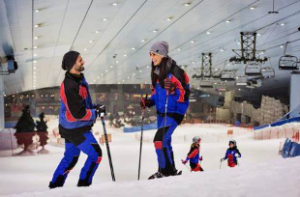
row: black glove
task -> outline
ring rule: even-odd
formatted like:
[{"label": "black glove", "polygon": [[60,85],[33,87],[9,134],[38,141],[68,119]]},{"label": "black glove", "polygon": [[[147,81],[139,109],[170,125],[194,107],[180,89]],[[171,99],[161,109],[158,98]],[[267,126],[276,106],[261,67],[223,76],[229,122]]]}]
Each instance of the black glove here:
[{"label": "black glove", "polygon": [[170,92],[171,93],[175,91],[175,86],[171,80],[170,78],[166,78],[164,81],[164,88]]},{"label": "black glove", "polygon": [[101,113],[105,113],[103,114],[106,115],[106,109],[105,105],[96,105],[95,109],[96,109],[95,113],[96,111],[96,116],[99,117],[101,116]]},{"label": "black glove", "polygon": [[140,101],[140,105],[144,110],[146,106],[147,107],[149,108],[153,106],[154,105],[152,101],[149,99],[145,98],[141,98]]}]

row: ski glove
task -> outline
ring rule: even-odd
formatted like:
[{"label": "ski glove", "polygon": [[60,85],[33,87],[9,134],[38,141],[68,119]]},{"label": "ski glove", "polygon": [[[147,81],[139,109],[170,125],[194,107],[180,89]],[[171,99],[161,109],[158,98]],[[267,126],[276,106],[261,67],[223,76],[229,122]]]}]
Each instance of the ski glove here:
[{"label": "ski glove", "polygon": [[102,112],[103,114],[104,112],[104,116],[106,113],[106,109],[105,105],[96,105],[95,109],[97,110],[95,110],[96,116],[96,117],[100,117]]},{"label": "ski glove", "polygon": [[169,91],[170,94],[173,94],[175,90],[175,86],[171,80],[170,78],[166,78],[164,81],[164,88]]},{"label": "ski glove", "polygon": [[199,159],[201,162],[203,160],[203,156],[200,156]]},{"label": "ski glove", "polygon": [[145,98],[141,98],[140,101],[140,105],[144,110],[147,106],[149,108],[153,106],[154,105],[152,101],[152,100]]},{"label": "ski glove", "polygon": [[235,157],[238,158],[240,158],[240,155],[237,153],[235,153]]}]

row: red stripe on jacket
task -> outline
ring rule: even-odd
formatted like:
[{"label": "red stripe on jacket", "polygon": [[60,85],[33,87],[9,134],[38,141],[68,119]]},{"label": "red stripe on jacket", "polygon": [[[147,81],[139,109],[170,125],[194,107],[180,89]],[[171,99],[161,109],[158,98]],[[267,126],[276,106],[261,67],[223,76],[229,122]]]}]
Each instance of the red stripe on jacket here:
[{"label": "red stripe on jacket", "polygon": [[189,159],[194,158],[199,152],[198,148],[197,150],[196,148],[195,150],[191,152],[188,156]]},{"label": "red stripe on jacket", "polygon": [[60,95],[63,102],[67,110],[65,116],[66,114],[66,117],[67,121],[71,122],[80,121],[78,120],[83,120],[85,121],[90,120],[91,116],[92,118],[92,113],[90,109],[86,109],[86,115],[81,119],[75,119],[71,113],[69,109],[69,106],[68,105],[66,96],[65,91],[64,83],[62,83],[61,86]]},{"label": "red stripe on jacket", "polygon": [[185,91],[181,83],[176,77],[172,75],[171,78],[172,83],[174,84],[176,88],[178,88],[180,92],[179,99],[176,101],[180,102],[184,102],[184,99]]}]

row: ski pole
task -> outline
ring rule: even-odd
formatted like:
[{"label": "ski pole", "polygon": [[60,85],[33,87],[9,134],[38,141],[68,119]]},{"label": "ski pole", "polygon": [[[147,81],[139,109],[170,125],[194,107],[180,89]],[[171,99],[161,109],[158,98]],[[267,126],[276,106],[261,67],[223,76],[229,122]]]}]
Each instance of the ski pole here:
[{"label": "ski pole", "polygon": [[181,160],[183,165],[185,165],[185,166],[191,173],[191,170],[187,165],[182,162],[185,160]]},{"label": "ski pole", "polygon": [[110,152],[110,149],[108,141],[107,133],[105,123],[104,117],[104,113],[101,113],[101,121],[103,126],[104,134],[106,144],[107,152],[109,161],[110,169],[113,182],[114,181],[115,181],[114,169],[113,168],[112,160]]},{"label": "ski pole", "polygon": [[[140,180],[140,174],[141,166],[142,152],[143,136],[143,130],[144,122],[144,118],[145,108],[143,108],[142,111],[141,127],[141,131],[140,144],[140,149],[139,160],[138,175],[138,180]],[[146,101],[148,97],[148,94],[146,94]]]},{"label": "ski pole", "polygon": [[220,167],[219,167],[221,170],[222,166],[222,159],[220,162]]}]

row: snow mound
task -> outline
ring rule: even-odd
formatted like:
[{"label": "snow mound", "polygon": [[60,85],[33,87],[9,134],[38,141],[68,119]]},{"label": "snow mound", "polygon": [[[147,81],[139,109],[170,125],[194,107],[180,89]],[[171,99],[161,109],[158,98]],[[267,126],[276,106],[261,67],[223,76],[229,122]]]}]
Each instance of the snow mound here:
[{"label": "snow mound", "polygon": [[215,196],[234,197],[283,197],[300,197],[300,157],[289,159],[277,159],[270,162],[264,162],[230,169],[226,169],[194,173],[185,172],[182,176],[153,180],[118,182],[108,182],[95,184],[88,188],[78,188],[74,186],[37,192],[30,192],[19,194],[9,195],[9,196],[32,197],[42,197],[79,196],[97,197],[102,196],[108,197],[115,196],[129,197],[136,196],[150,197],[167,196],[174,197],[192,196],[211,197]]}]

